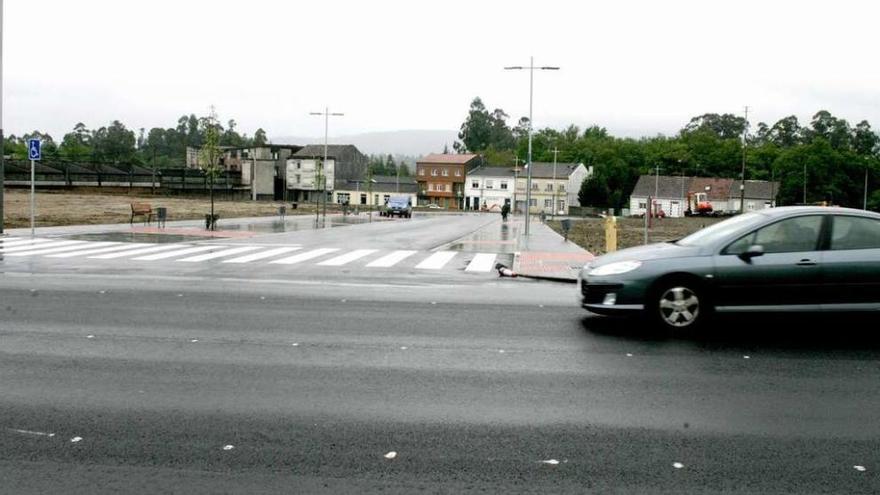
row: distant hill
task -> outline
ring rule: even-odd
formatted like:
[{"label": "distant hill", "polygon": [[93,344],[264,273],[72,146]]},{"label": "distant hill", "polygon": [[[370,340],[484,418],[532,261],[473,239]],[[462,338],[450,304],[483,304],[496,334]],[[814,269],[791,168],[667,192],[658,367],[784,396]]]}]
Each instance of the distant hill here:
[{"label": "distant hill", "polygon": [[[442,153],[445,144],[452,151],[454,142],[457,138],[457,131],[451,130],[402,130],[398,131],[372,132],[353,135],[330,137],[329,144],[353,144],[362,152],[368,155],[387,155],[417,157],[431,153]],[[323,137],[279,136],[270,138],[272,142],[278,144],[319,144],[323,142]]]}]

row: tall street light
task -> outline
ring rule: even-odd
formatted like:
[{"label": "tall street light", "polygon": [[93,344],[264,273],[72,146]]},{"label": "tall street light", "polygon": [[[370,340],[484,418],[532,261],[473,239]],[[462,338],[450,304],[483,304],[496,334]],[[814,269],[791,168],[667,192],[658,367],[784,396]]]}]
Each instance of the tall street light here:
[{"label": "tall street light", "polygon": [[[343,116],[343,113],[331,113],[326,106],[324,112],[310,112],[310,115],[317,115],[325,117],[324,155],[321,165],[320,175],[315,178],[321,178],[322,184],[322,192],[324,209],[323,214],[323,220],[326,221],[326,176],[324,173],[324,167],[328,158],[328,140],[329,116]],[[317,217],[318,213],[316,204],[316,227],[317,225]],[[334,166],[338,157],[335,158]],[[316,183],[316,190],[318,185]]]},{"label": "tall street light", "polygon": [[530,77],[529,115],[528,136],[527,176],[526,193],[525,236],[529,235],[529,228],[531,200],[532,164],[532,140],[533,118],[533,88],[534,70],[559,70],[559,67],[545,66],[534,67],[534,58],[530,57],[530,66],[510,66],[503,68],[506,70],[528,70]]},{"label": "tall street light", "polygon": [[748,117],[749,107],[745,105],[745,116],[743,134],[743,140],[742,147],[743,145],[742,166],[740,192],[740,213],[744,213],[745,185],[745,169],[746,163],[747,141]]},{"label": "tall street light", "polygon": [[4,152],[4,141],[2,119],[2,101],[3,97],[2,90],[3,86],[2,81],[2,64],[3,58],[2,49],[3,27],[3,0],[0,0],[0,235],[4,234],[4,208],[3,210],[4,199],[5,175],[3,158]]}]

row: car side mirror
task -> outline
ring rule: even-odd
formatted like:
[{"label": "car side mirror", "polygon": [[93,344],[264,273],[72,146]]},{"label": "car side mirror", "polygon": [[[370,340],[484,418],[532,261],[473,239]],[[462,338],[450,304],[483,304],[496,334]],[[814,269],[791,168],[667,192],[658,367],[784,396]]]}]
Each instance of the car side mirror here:
[{"label": "car side mirror", "polygon": [[747,250],[740,254],[739,253],[739,258],[746,262],[750,262],[752,258],[764,255],[764,248],[760,245],[751,245]]}]

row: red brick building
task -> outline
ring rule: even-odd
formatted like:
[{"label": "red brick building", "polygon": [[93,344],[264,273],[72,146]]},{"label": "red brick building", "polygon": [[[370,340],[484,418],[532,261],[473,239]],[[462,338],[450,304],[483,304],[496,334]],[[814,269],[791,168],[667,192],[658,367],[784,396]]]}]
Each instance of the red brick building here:
[{"label": "red brick building", "polygon": [[416,178],[419,188],[418,199],[419,205],[436,204],[442,207],[453,209],[463,209],[465,179],[468,171],[473,169],[481,163],[481,156],[474,154],[431,154],[418,161],[416,168]]}]

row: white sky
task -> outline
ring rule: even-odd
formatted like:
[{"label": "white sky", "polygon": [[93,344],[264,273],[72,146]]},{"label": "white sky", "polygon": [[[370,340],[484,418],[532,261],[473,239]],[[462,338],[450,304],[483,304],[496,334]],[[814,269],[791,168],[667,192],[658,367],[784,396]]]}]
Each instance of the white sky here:
[{"label": "white sky", "polygon": [[83,0],[5,0],[3,72],[4,81],[3,124],[7,135],[38,129],[50,132],[57,141],[80,120],[93,129],[118,118],[130,128],[172,127],[183,113],[206,114],[213,103],[223,121],[235,117],[241,131],[251,135],[261,125],[270,135],[322,136],[323,120],[307,113],[329,107],[346,115],[331,121],[331,135],[402,129],[458,129],[474,96],[480,96],[490,109],[501,107],[515,120],[528,113],[528,73],[502,71],[505,65],[527,65],[530,54],[538,65],[559,65],[560,72],[535,72],[535,126],[600,125],[617,135],[637,136],[676,132],[693,116],[708,112],[739,113],[749,104],[752,124],[796,114],[804,124],[820,108],[856,123],[864,118],[880,129],[878,42],[875,35],[880,3],[868,1],[554,1],[371,1],[322,0],[300,1],[152,0],[148,2]]}]

